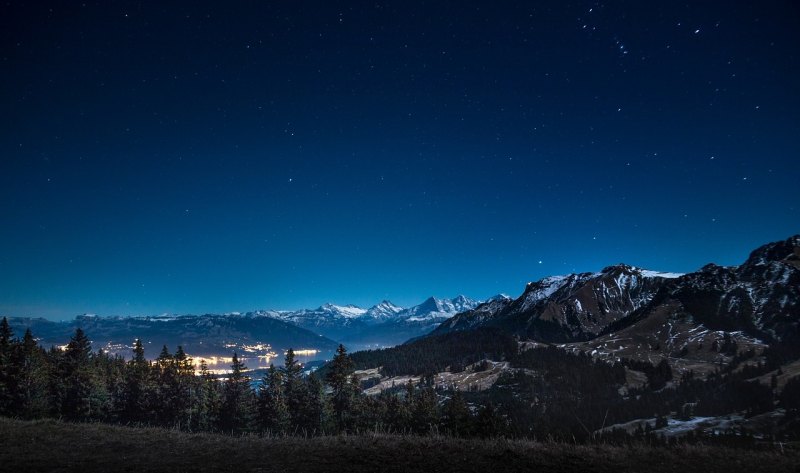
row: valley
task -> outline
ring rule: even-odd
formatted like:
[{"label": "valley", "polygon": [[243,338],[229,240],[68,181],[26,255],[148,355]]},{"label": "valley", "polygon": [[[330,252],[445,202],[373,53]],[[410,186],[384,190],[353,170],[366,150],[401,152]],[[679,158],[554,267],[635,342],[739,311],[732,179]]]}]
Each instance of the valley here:
[{"label": "valley", "polygon": [[[297,373],[330,383],[335,370],[345,370],[339,379],[360,410],[350,421],[327,421],[316,428],[345,430],[371,424],[423,433],[436,428],[453,429],[448,409],[461,409],[462,430],[491,432],[514,437],[598,438],[744,437],[750,439],[794,439],[800,431],[800,416],[796,399],[800,392],[800,235],[756,248],[740,266],[725,267],[711,264],[688,274],[663,273],[622,264],[607,267],[598,272],[555,276],[529,283],[517,298],[500,295],[480,303],[461,296],[451,300],[430,298],[419,305],[405,309],[385,301],[369,309],[328,304],[314,310],[126,318],[81,316],[70,322],[52,322],[41,319],[9,319],[9,330],[17,333],[29,329],[37,334],[33,342],[46,348],[48,341],[67,353],[75,348],[68,333],[81,328],[96,340],[105,340],[102,362],[124,372],[143,362],[131,359],[132,340],[141,338],[143,356],[152,360],[153,375],[166,376],[164,366],[191,364],[193,373],[201,369],[206,383],[241,381],[250,394],[270,399],[268,389],[276,375],[268,368],[290,359]],[[112,404],[104,416],[115,419],[114,402],[128,402],[109,385]],[[370,349],[344,352],[343,339]],[[339,394],[330,384],[320,393],[334,401]],[[55,367],[61,363],[58,350],[49,354]],[[318,392],[322,387],[313,383],[306,388]],[[391,332],[394,339],[377,335]],[[147,418],[160,419],[156,411]]]}]

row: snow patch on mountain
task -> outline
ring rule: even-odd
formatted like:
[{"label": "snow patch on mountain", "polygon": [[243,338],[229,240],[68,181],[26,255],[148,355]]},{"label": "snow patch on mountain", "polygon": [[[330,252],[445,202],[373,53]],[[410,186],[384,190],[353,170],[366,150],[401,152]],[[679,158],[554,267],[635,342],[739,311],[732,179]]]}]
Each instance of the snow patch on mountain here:
[{"label": "snow patch on mountain", "polygon": [[565,285],[571,275],[565,276],[551,276],[543,279],[537,282],[532,282],[528,283],[528,286],[531,290],[527,292],[525,300],[522,307],[525,310],[534,305],[541,300],[548,298],[559,289]]},{"label": "snow patch on mountain", "polygon": [[399,318],[412,322],[427,321],[449,318],[458,313],[473,309],[480,303],[464,296],[459,296],[453,299],[440,299],[431,297],[422,303],[411,308],[405,310],[398,314]]},{"label": "snow patch on mountain", "polygon": [[671,279],[682,277],[685,273],[661,272],[655,271],[638,268],[633,268],[636,270],[644,277],[657,277]]},{"label": "snow patch on mountain", "polygon": [[385,300],[369,308],[365,313],[365,317],[378,321],[388,320],[393,318],[405,309],[399,306],[398,306],[387,300]]},{"label": "snow patch on mountain", "polygon": [[352,318],[357,318],[366,314],[367,310],[354,305],[349,305],[341,306],[330,303],[326,303],[317,310],[337,317]]},{"label": "snow patch on mountain", "polygon": [[339,305],[331,303],[326,303],[316,309],[306,309],[294,311],[259,310],[248,314],[252,316],[262,316],[274,318],[307,327],[316,327],[333,324],[347,324],[356,323],[370,325],[375,325],[388,322],[408,322],[435,321],[448,318],[458,313],[473,309],[478,306],[480,302],[461,295],[451,299],[440,299],[431,297],[420,304],[409,308],[400,307],[387,300],[367,309],[352,305]]}]

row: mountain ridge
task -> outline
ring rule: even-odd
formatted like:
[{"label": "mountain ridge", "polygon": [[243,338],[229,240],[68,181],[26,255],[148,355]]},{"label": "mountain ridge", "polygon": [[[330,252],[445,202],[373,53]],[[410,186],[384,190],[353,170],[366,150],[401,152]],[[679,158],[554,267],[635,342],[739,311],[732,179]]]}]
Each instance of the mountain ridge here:
[{"label": "mountain ridge", "polygon": [[596,273],[583,273],[548,277],[528,284],[518,298],[486,302],[444,322],[427,336],[434,337],[454,332],[493,328],[529,343],[555,344],[569,351],[581,352],[613,362],[628,359],[652,363],[667,358],[679,372],[696,371],[704,376],[738,356],[750,356],[757,360],[771,358],[773,363],[800,358],[800,237],[793,236],[788,239],[761,245],[739,266],[723,266],[708,264],[696,271],[684,274],[660,273],[621,264],[607,267]]},{"label": "mountain ridge", "polygon": [[28,328],[42,345],[60,346],[67,343],[78,327],[90,335],[95,349],[100,348],[107,352],[129,356],[135,339],[139,338],[148,347],[147,356],[154,357],[164,344],[172,351],[181,345],[187,353],[194,355],[228,356],[233,352],[249,352],[255,355],[267,355],[284,351],[289,348],[317,350],[321,352],[331,352],[338,346],[335,341],[294,325],[276,319],[247,317],[240,314],[215,314],[193,315],[189,314],[178,316],[149,316],[135,317],[80,315],[69,321],[51,321],[43,318],[21,317],[11,317],[7,320],[15,333],[22,333]]},{"label": "mountain ridge", "polygon": [[385,300],[366,309],[353,305],[342,306],[330,303],[324,304],[316,309],[304,309],[296,311],[281,311],[261,310],[246,313],[250,316],[262,316],[276,318],[296,325],[357,348],[385,346],[399,344],[409,339],[423,335],[434,329],[441,322],[464,310],[469,310],[477,306],[479,302],[462,295],[449,299],[440,299],[432,296],[412,307],[403,308]]},{"label": "mountain ridge", "polygon": [[[408,339],[427,333],[442,321],[460,311],[477,306],[477,302],[462,295],[449,299],[429,298],[415,306],[404,308],[384,300],[367,309],[350,304],[344,305],[325,303],[315,309],[303,309],[294,311],[264,310],[218,314],[166,314],[138,316],[100,316],[93,314],[81,314],[71,320],[55,321],[33,317],[9,317],[13,329],[22,332],[29,327],[44,344],[64,345],[77,327],[92,332],[105,350],[127,355],[134,338],[142,338],[145,344],[151,343],[159,348],[164,344],[174,348],[178,345],[199,354],[221,354],[230,352],[231,345],[240,347],[267,343],[283,350],[290,347],[331,350],[339,343],[355,346],[383,346],[401,343]],[[209,341],[201,347],[197,324],[205,324],[213,333],[208,333]],[[225,326],[248,326],[228,332]],[[195,334],[187,338],[184,333]],[[166,333],[172,328],[174,333]]]}]

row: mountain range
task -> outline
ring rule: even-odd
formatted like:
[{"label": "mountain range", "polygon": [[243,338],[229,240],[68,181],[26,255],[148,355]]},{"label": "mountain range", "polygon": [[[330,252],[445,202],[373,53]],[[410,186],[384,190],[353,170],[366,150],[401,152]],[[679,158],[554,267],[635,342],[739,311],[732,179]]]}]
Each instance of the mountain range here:
[{"label": "mountain range", "polygon": [[81,315],[70,321],[56,322],[40,318],[8,318],[9,323],[16,333],[21,334],[28,327],[42,346],[60,346],[66,344],[77,328],[81,328],[91,339],[94,349],[102,349],[109,353],[130,356],[135,339],[140,338],[145,346],[145,353],[148,358],[155,358],[165,344],[172,352],[180,345],[191,356],[230,356],[232,352],[253,356],[279,356],[288,348],[311,350],[329,354],[336,348],[337,342],[283,321],[265,317],[248,317],[237,314],[215,315],[217,314],[198,315],[135,317],[103,317],[92,315]]},{"label": "mountain range", "polygon": [[[790,360],[800,358],[800,235],[758,247],[740,266],[722,266],[709,264],[694,272],[685,274],[655,272],[623,264],[607,267],[597,273],[583,273],[549,277],[529,284],[518,298],[496,298],[455,316],[439,325],[428,337],[491,328],[516,337],[523,344],[549,344],[613,361],[625,358],[656,362],[660,359],[667,359],[683,371],[711,372],[717,365],[729,363],[736,354],[752,350],[756,355],[763,354],[768,347]],[[720,350],[726,344],[733,348]]]},{"label": "mountain range", "polygon": [[692,323],[714,330],[737,331],[769,342],[796,336],[800,306],[800,235],[786,240],[765,245],[753,251],[743,265],[726,267],[710,263],[694,273],[683,274],[654,272],[623,264],[607,267],[596,273],[584,273],[550,277],[529,284],[517,299],[494,299],[462,313],[441,324],[432,335],[484,326],[497,326],[522,337],[550,342],[585,341],[635,325],[670,307],[670,320],[691,319]]},{"label": "mountain range", "polygon": [[524,340],[549,343],[611,359],[631,358],[651,361],[663,358],[671,359],[679,369],[709,371],[721,360],[731,361],[716,350],[728,340],[743,350],[752,349],[759,354],[769,345],[796,352],[800,338],[800,235],[786,240],[767,244],[753,251],[743,264],[729,267],[709,264],[694,272],[685,274],[655,272],[623,264],[607,267],[599,272],[550,277],[528,284],[520,297],[487,301],[444,322],[431,332],[430,336],[489,327],[498,329]]},{"label": "mountain range", "polygon": [[28,327],[44,346],[66,344],[76,329],[80,328],[90,335],[96,348],[126,356],[130,355],[134,340],[140,337],[147,348],[147,357],[156,357],[164,344],[173,351],[179,345],[192,355],[229,356],[233,351],[248,352],[260,356],[279,354],[289,348],[317,351],[323,357],[328,357],[340,342],[353,349],[390,346],[430,332],[440,323],[459,312],[476,307],[479,303],[461,295],[453,299],[439,299],[432,297],[413,307],[402,308],[386,300],[367,309],[351,305],[324,304],[318,308],[293,311],[262,310],[245,313],[190,315],[171,315],[128,317],[103,317],[92,315],[81,315],[72,320],[59,322],[38,318],[13,317],[8,319],[12,328],[21,335]]},{"label": "mountain range", "polygon": [[451,299],[441,299],[430,297],[418,305],[407,308],[403,308],[385,300],[378,304],[367,309],[352,305],[343,306],[332,304],[325,304],[316,309],[307,309],[296,311],[259,311],[248,313],[249,316],[264,316],[287,322],[343,343],[352,349],[388,346],[399,344],[411,338],[427,334],[441,323],[458,313],[473,309],[480,303],[461,295]]},{"label": "mountain range", "polygon": [[792,435],[800,429],[800,414],[796,409],[796,393],[800,391],[800,234],[756,248],[740,266],[707,265],[687,274],[655,272],[624,264],[613,265],[596,272],[553,276],[529,283],[517,298],[496,297],[446,320],[428,334],[392,348],[353,353],[353,359],[369,394],[395,390],[409,383],[426,383],[443,391],[464,391],[477,403],[490,401],[502,406],[509,419],[533,432],[565,427],[599,436],[618,431],[650,433],[658,436],[709,435],[737,432],[731,435]]},{"label": "mountain range", "polygon": [[798,322],[800,315],[800,235],[772,243],[754,250],[743,264],[729,267],[709,264],[690,274],[658,272],[624,264],[611,265],[599,271],[548,277],[528,284],[516,299],[501,294],[481,303],[463,296],[450,299],[429,298],[416,306],[404,308],[385,300],[367,309],[352,305],[325,304],[317,308],[292,311],[261,310],[244,313],[145,317],[108,317],[80,316],[69,322],[53,322],[42,319],[10,318],[10,323],[18,333],[29,327],[44,344],[64,344],[76,327],[81,327],[106,350],[126,353],[135,337],[157,347],[182,345],[193,353],[224,354],[247,347],[268,345],[280,351],[290,347],[329,351],[340,341],[353,350],[391,346],[416,339],[485,328],[497,329],[527,343],[548,343],[610,359],[674,360],[675,367],[706,372],[727,357],[719,352],[720,345],[734,343],[741,350],[752,349],[761,354],[769,345],[791,351],[799,345]]},{"label": "mountain range", "polygon": [[339,341],[353,351],[351,358],[367,395],[400,389],[412,382],[447,391],[460,390],[477,404],[490,401],[503,408],[509,421],[540,434],[562,425],[572,432],[597,433],[637,429],[672,436],[703,426],[709,432],[733,428],[760,433],[800,431],[800,415],[787,414],[800,382],[800,235],[757,247],[740,266],[707,265],[687,274],[658,272],[624,264],[608,266],[599,271],[547,277],[527,284],[518,298],[499,295],[480,303],[462,296],[451,299],[430,298],[406,309],[385,300],[368,309],[352,305],[325,304],[317,308],[294,311],[263,310],[244,313],[143,317],[102,317],[83,315],[65,323],[29,318],[8,319],[17,334],[30,327],[42,345],[66,343],[75,328],[82,328],[95,343],[93,348],[128,355],[134,338],[144,339],[149,358],[157,355],[161,345],[182,346],[191,355],[229,356],[235,350],[258,363],[282,356],[287,348],[305,349],[318,359],[329,358]]}]

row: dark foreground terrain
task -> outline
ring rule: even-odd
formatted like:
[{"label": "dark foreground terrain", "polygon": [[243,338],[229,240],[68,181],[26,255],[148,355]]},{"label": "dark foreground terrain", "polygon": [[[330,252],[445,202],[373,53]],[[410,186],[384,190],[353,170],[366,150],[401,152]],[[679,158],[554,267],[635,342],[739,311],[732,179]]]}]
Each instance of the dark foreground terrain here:
[{"label": "dark foreground terrain", "polygon": [[390,472],[434,471],[439,472],[539,471],[554,472],[581,471],[606,472],[640,471],[653,472],[721,472],[800,471],[800,456],[795,450],[756,451],[707,446],[649,447],[643,445],[622,447],[605,445],[588,446],[522,441],[494,440],[462,440],[439,437],[392,436],[378,435],[327,437],[306,439],[290,438],[273,439],[253,437],[237,438],[212,434],[190,434],[160,429],[119,427],[99,424],[70,424],[51,420],[27,421],[0,419],[0,471],[79,471],[83,472],[134,471],[202,472],[209,471],[263,472],[324,471],[359,472],[375,471]]}]

